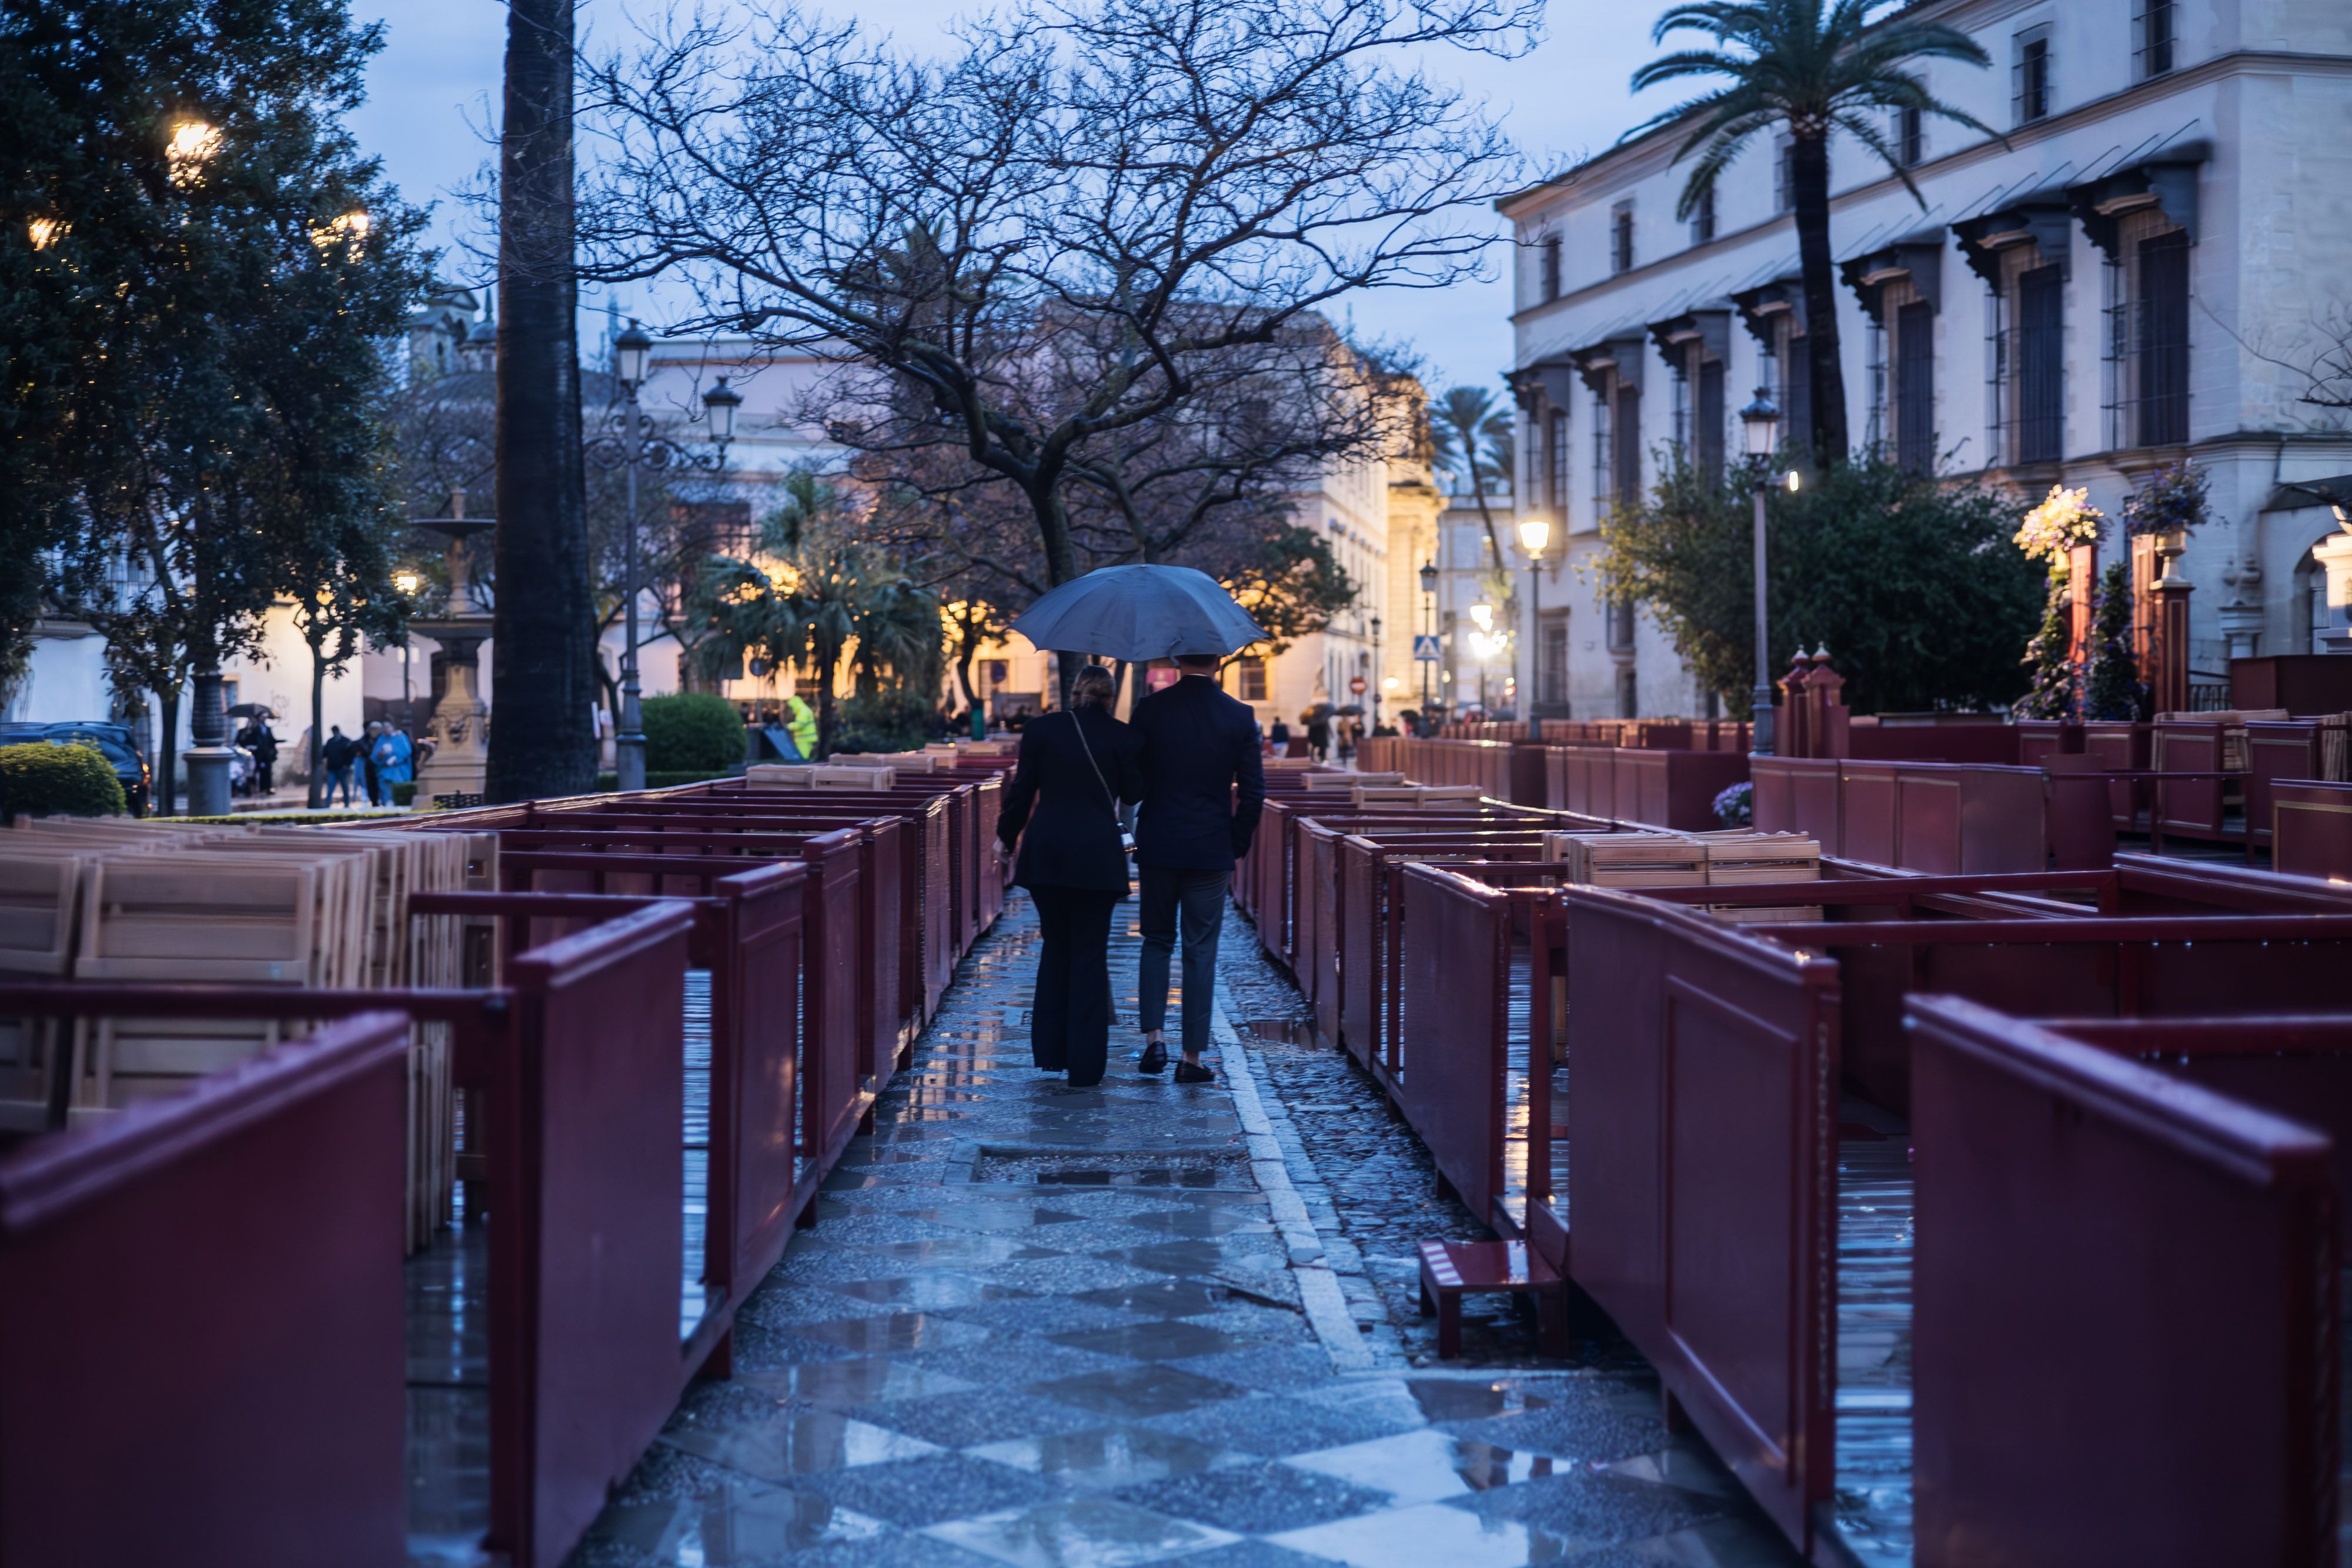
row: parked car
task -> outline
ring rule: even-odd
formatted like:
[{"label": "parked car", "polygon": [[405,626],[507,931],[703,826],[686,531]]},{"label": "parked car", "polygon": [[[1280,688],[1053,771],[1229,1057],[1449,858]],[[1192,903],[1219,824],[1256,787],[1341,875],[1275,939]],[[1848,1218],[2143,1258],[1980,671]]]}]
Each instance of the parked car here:
[{"label": "parked car", "polygon": [[44,741],[59,744],[81,744],[93,747],[107,758],[121,785],[131,815],[144,817],[152,807],[151,771],[131,732],[121,725],[100,721],[71,721],[48,723],[28,722],[0,723],[0,746]]}]

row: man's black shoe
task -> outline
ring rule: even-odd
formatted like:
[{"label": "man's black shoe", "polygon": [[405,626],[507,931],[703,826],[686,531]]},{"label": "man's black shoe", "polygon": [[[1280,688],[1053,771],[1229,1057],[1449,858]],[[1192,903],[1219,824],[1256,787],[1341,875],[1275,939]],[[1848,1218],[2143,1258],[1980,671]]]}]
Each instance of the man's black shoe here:
[{"label": "man's black shoe", "polygon": [[1154,1040],[1148,1042],[1139,1064],[1139,1071],[1146,1074],[1157,1074],[1166,1070],[1169,1060],[1167,1049],[1163,1041]]},{"label": "man's black shoe", "polygon": [[1189,1061],[1178,1061],[1174,1072],[1174,1082],[1181,1083],[1199,1083],[1214,1082],[1217,1074],[1204,1064]]}]

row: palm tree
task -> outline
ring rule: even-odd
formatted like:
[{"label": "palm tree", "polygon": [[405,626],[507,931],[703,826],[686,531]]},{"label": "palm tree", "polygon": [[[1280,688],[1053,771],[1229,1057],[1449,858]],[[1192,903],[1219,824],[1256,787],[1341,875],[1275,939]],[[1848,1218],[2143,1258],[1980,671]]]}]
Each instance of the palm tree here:
[{"label": "palm tree", "polygon": [[512,0],[509,13],[501,165],[496,397],[496,581],[493,682],[501,703],[488,739],[488,797],[502,801],[583,792],[594,782],[597,748],[592,716],[598,698],[595,612],[590,579],[578,358],[573,207],[573,0]]},{"label": "palm tree", "polygon": [[838,728],[835,688],[845,656],[851,656],[859,691],[871,696],[887,680],[923,688],[937,682],[942,629],[938,595],[912,582],[897,561],[855,537],[856,519],[842,494],[811,473],[787,476],[779,507],[761,522],[758,561],[715,557],[705,565],[695,597],[696,614],[714,630],[698,646],[709,656],[739,660],[746,652],[759,651],[778,665],[794,664],[807,671],[818,685],[819,756],[829,753]]},{"label": "palm tree", "polygon": [[1870,21],[1890,0],[1704,0],[1670,6],[1653,29],[1654,43],[1685,29],[1707,35],[1721,47],[1680,50],[1654,60],[1633,73],[1633,90],[1687,77],[1727,77],[1727,84],[1656,115],[1627,133],[1627,141],[1662,126],[1689,125],[1675,162],[1698,154],[1676,206],[1677,221],[1689,219],[1737,152],[1759,131],[1785,124],[1790,139],[1790,186],[1799,241],[1811,389],[1811,446],[1822,463],[1843,463],[1849,449],[1840,361],[1829,225],[1829,138],[1843,130],[1886,165],[1925,208],[1926,204],[1888,137],[1882,110],[1935,114],[2004,141],[1998,131],[1932,95],[1903,61],[1942,57],[1989,68],[1987,52],[1965,33],[1942,24]]},{"label": "palm tree", "polygon": [[1487,501],[1487,483],[1493,478],[1509,476],[1513,420],[1508,409],[1495,409],[1493,392],[1484,389],[1464,386],[1450,389],[1433,411],[1432,442],[1441,461],[1470,482],[1488,541],[1493,570],[1499,573],[1506,570],[1497,532]]}]

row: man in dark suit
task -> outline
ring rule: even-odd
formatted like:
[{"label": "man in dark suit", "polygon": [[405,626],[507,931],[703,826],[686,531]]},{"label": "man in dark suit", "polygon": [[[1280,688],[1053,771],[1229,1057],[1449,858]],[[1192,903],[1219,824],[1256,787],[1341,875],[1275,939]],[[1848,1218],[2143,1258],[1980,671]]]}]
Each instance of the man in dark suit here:
[{"label": "man in dark suit", "polygon": [[1171,956],[1181,936],[1182,1060],[1175,1072],[1177,1082],[1206,1082],[1215,1076],[1199,1059],[1208,1039],[1213,1001],[1216,951],[1228,884],[1237,857],[1247,851],[1260,819],[1265,792],[1259,733],[1252,708],[1222,692],[1215,679],[1222,659],[1212,654],[1179,656],[1180,680],[1136,704],[1130,724],[1141,741],[1142,804],[1136,831],[1136,857],[1140,881],[1140,1022],[1147,1042],[1141,1071],[1155,1073],[1166,1065],[1165,1024]]}]

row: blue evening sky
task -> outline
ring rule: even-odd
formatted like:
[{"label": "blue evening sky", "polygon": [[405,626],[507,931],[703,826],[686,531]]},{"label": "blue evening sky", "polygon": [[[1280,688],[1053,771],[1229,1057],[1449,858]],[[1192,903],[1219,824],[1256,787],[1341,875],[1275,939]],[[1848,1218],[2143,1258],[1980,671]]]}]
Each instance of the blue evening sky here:
[{"label": "blue evening sky", "polygon": [[[387,45],[370,70],[370,99],[354,119],[354,133],[412,201],[436,204],[436,238],[445,242],[460,218],[451,193],[473,178],[488,152],[480,135],[494,126],[505,17],[499,0],[356,0],[355,14],[386,21]],[[1488,99],[1518,145],[1547,170],[1605,146],[1664,95],[1652,94],[1638,110],[1625,89],[1631,70],[1656,52],[1646,36],[1663,0],[1552,0],[1547,38],[1532,54],[1509,63],[1446,50],[1425,58],[1429,70]],[[1398,291],[1360,297],[1353,323],[1367,338],[1410,340],[1424,358],[1433,392],[1468,382],[1496,389],[1511,354],[1505,248],[1492,255],[1493,281],[1444,292]],[[919,50],[952,17],[972,8],[967,0],[834,0],[833,14],[857,14]],[[625,37],[631,15],[646,15],[648,1],[583,0],[582,14],[589,40]],[[655,317],[654,301],[643,296],[620,299],[621,309]],[[448,271],[463,276],[473,264],[453,252]],[[723,12],[727,0],[708,0]]]}]

